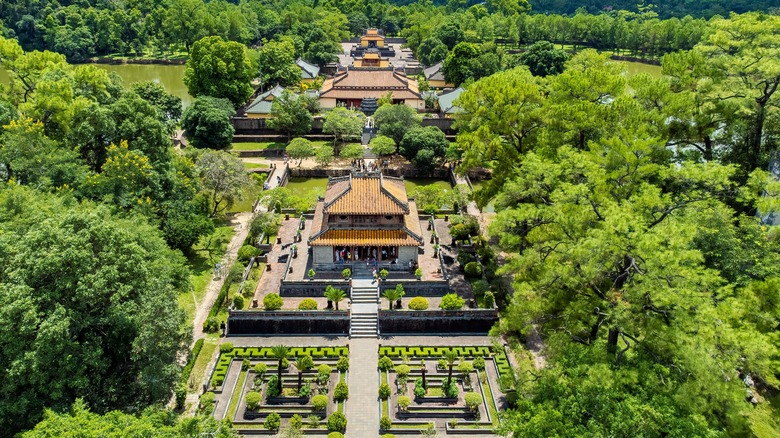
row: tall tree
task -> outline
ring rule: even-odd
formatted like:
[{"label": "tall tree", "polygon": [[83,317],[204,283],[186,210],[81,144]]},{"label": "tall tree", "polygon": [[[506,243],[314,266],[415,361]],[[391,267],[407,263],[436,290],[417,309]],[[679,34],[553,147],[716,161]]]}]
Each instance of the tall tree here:
[{"label": "tall tree", "polygon": [[233,137],[235,131],[231,119],[236,114],[229,100],[200,95],[195,101],[185,112],[181,124],[187,139],[197,148],[228,149],[232,143]]},{"label": "tall tree", "polygon": [[216,35],[199,39],[193,46],[185,68],[184,82],[188,89],[189,94],[196,97],[203,95],[230,100],[235,108],[245,105],[252,92],[251,81],[258,75],[258,68],[256,63],[251,60],[244,45],[236,42],[225,41]]},{"label": "tall tree", "polygon": [[241,198],[243,191],[250,183],[242,161],[227,152],[219,151],[206,151],[198,158],[196,166],[203,182],[203,187],[209,195],[211,206],[211,217],[222,213],[233,204],[236,200]]},{"label": "tall tree", "polygon": [[379,134],[393,139],[398,146],[408,130],[420,124],[420,121],[414,109],[403,104],[392,105],[386,104],[381,106],[375,113],[373,117],[378,130]]},{"label": "tall tree", "polygon": [[293,40],[288,37],[284,37],[277,41],[269,41],[263,44],[259,50],[259,64],[261,80],[264,87],[269,87],[275,84],[278,84],[285,87],[299,84],[301,80],[301,70],[295,63],[296,50]]},{"label": "tall tree", "polygon": [[304,99],[286,90],[282,94],[282,95],[273,100],[271,111],[273,118],[268,121],[268,125],[273,129],[279,130],[287,135],[289,142],[293,135],[303,135],[307,133],[311,130],[312,122],[312,117],[307,108]]},{"label": "tall tree", "polygon": [[338,107],[329,111],[325,114],[323,126],[323,132],[334,135],[334,150],[338,153],[337,143],[349,140],[356,140],[360,138],[365,122],[366,117],[362,112],[350,110],[343,107]]}]

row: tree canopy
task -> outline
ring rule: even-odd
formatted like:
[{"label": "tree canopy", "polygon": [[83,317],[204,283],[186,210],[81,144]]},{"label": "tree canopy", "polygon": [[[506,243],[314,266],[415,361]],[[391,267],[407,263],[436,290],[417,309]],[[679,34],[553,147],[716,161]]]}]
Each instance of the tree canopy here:
[{"label": "tree canopy", "polygon": [[226,41],[218,36],[203,37],[194,44],[186,65],[184,81],[190,95],[197,97],[203,95],[228,99],[236,109],[245,104],[252,93],[253,89],[250,82],[258,75],[258,68],[255,61],[253,62],[247,54],[247,49],[243,44],[231,41]]}]

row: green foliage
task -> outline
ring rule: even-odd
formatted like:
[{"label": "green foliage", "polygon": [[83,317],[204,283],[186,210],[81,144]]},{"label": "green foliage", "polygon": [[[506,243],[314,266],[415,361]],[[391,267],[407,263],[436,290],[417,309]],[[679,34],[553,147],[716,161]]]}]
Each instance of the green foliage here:
[{"label": "green foliage", "polygon": [[339,412],[335,412],[328,417],[327,426],[329,431],[333,432],[337,432],[344,431],[347,426],[347,418],[343,413]]},{"label": "green foliage", "polygon": [[334,399],[337,401],[342,401],[347,399],[349,394],[349,390],[347,384],[344,382],[338,382],[334,390]]},{"label": "green foliage", "polygon": [[489,291],[484,294],[483,301],[484,307],[490,309],[494,307],[495,305],[495,298],[493,293]]},{"label": "green foliage", "polygon": [[339,153],[339,157],[349,160],[354,159],[363,158],[365,153],[364,147],[362,145],[355,143],[350,143],[343,147]]},{"label": "green foliage", "polygon": [[459,363],[458,367],[458,371],[462,373],[463,374],[467,374],[473,371],[474,369],[474,365],[470,362],[464,360]]},{"label": "green foliage", "polygon": [[249,369],[250,364],[250,360],[248,358],[244,358],[242,361],[241,370],[245,371]]},{"label": "green foliage", "polygon": [[518,57],[519,63],[528,67],[531,73],[535,76],[541,76],[556,75],[563,72],[565,62],[569,59],[569,55],[565,51],[558,49],[551,43],[547,41],[538,41],[532,45]]},{"label": "green foliage", "polygon": [[411,370],[409,366],[410,365],[403,364],[395,366],[395,370],[396,374],[400,377],[403,377],[408,376]]},{"label": "green foliage", "polygon": [[450,293],[443,296],[441,301],[440,306],[443,310],[458,310],[462,308],[465,304],[465,300],[454,293]]},{"label": "green foliage", "polygon": [[[392,426],[392,422],[390,418],[386,415],[383,415],[381,419],[380,420],[380,429],[383,430],[388,430],[393,427]],[[384,434],[383,437],[385,436]]]},{"label": "green foliage", "polygon": [[351,269],[347,268],[343,270],[342,271],[342,276],[345,280],[350,278],[351,276]]},{"label": "green foliage", "polygon": [[233,308],[238,310],[242,310],[245,304],[245,299],[242,294],[236,294],[235,296],[234,294],[232,305],[233,303]]},{"label": "green foliage", "polygon": [[206,151],[200,155],[196,163],[196,168],[202,180],[203,187],[210,199],[212,217],[222,214],[243,196],[243,191],[250,183],[242,161],[227,152],[221,151]]},{"label": "green foliage", "polygon": [[252,245],[243,245],[239,250],[237,254],[237,258],[239,261],[248,262],[252,257],[259,256],[263,252],[259,249]]},{"label": "green foliage", "polygon": [[307,423],[310,427],[314,428],[318,427],[320,422],[320,418],[318,415],[312,414],[307,417]]},{"label": "green foliage", "polygon": [[496,73],[500,67],[500,59],[497,49],[494,44],[488,43],[481,45],[469,42],[460,42],[452,49],[445,59],[442,67],[442,71],[447,81],[456,85],[460,85],[467,80],[471,79],[474,80]]},{"label": "green foliage", "polygon": [[[199,402],[200,411],[210,415],[213,409],[215,401],[215,393],[210,391],[205,393],[200,397]],[[81,402],[77,402],[77,406],[78,404]]]},{"label": "green foliage", "polygon": [[[330,285],[329,284],[326,288],[324,295],[328,300],[333,302],[337,311],[338,309],[338,303],[346,298],[346,293],[341,289],[337,289]],[[344,275],[344,272],[341,273]]]},{"label": "green foliage", "polygon": [[413,297],[409,302],[408,306],[410,310],[415,310],[420,311],[428,309],[429,305],[428,299],[423,297]]},{"label": "green foliage", "polygon": [[474,411],[481,405],[483,400],[481,395],[475,392],[468,392],[464,394],[465,404],[469,410]]},{"label": "green foliage", "polygon": [[316,275],[316,273],[313,268],[310,268],[308,272],[307,271],[307,276],[311,279],[313,279]]},{"label": "green foliage", "polygon": [[385,155],[390,155],[396,152],[396,146],[395,142],[392,138],[382,135],[378,135],[370,140],[369,145],[371,152],[381,158],[381,157]]},{"label": "green foliage", "polygon": [[394,366],[392,359],[387,356],[382,356],[378,361],[378,368],[383,371],[386,371],[390,369]]},{"label": "green foliage", "polygon": [[282,298],[276,293],[271,293],[266,295],[263,299],[263,305],[265,310],[269,311],[280,310],[284,303]]},{"label": "green foliage", "polygon": [[311,401],[313,409],[320,412],[325,411],[329,402],[328,397],[325,395],[320,394],[312,397]]},{"label": "green foliage", "polygon": [[410,397],[406,396],[398,396],[397,401],[398,405],[402,411],[404,411],[411,405],[411,401]]},{"label": "green foliage", "polygon": [[469,278],[478,278],[482,276],[483,271],[482,266],[479,262],[474,261],[467,263],[464,267],[464,271],[465,275]]},{"label": "green foliage", "polygon": [[178,383],[174,391],[176,409],[182,409],[185,403],[187,394],[187,388],[186,384]]},{"label": "green foliage", "polygon": [[294,138],[287,146],[285,150],[291,159],[298,160],[298,168],[304,159],[310,158],[315,156],[315,150],[312,142],[304,138]]},{"label": "green foliage", "polygon": [[[360,138],[362,134],[362,130],[365,124],[365,116],[362,112],[350,110],[343,107],[337,107],[325,113],[323,125],[323,133],[334,135],[334,149],[338,142],[344,142],[348,140],[356,140]],[[341,156],[345,158],[350,158],[343,156],[343,150]]]},{"label": "green foliage", "polygon": [[373,117],[376,126],[380,135],[391,138],[396,144],[400,144],[407,131],[420,124],[420,121],[414,109],[404,104],[399,104],[395,105],[383,105],[378,108]]},{"label": "green foliage", "polygon": [[478,370],[484,370],[485,368],[485,360],[482,356],[478,356],[476,357],[475,357],[472,363],[474,368]]},{"label": "green foliage", "polygon": [[311,388],[309,384],[305,382],[300,388],[298,392],[299,397],[307,398],[310,396],[311,392]]},{"label": "green foliage", "polygon": [[395,435],[393,434],[385,434],[381,435],[381,438],[395,438]]},{"label": "green foliage", "polygon": [[279,41],[273,40],[265,42],[260,48],[258,61],[260,66],[261,79],[266,88],[269,88],[276,84],[286,87],[299,84],[301,80],[301,70],[295,63],[295,49],[294,42],[289,38],[281,38]]},{"label": "green foliage", "polygon": [[279,383],[280,381],[277,375],[271,375],[268,380],[266,387],[266,393],[267,397],[278,397],[281,393],[279,389]]},{"label": "green foliage", "polygon": [[393,303],[405,296],[405,292],[401,283],[398,283],[395,288],[387,289],[383,292],[383,297],[388,300],[388,307],[391,311],[393,308]]},{"label": "green foliage", "polygon": [[344,438],[344,435],[340,432],[335,431],[333,432],[328,433],[327,438]]},{"label": "green foliage", "polygon": [[390,386],[386,383],[382,383],[379,387],[378,394],[380,399],[385,400],[389,398],[391,394],[391,390]]},{"label": "green foliage", "polygon": [[317,310],[318,305],[317,301],[311,298],[306,298],[299,303],[298,308],[300,310]]},{"label": "green foliage", "polygon": [[336,367],[341,373],[346,372],[349,368],[349,361],[347,357],[345,356],[340,356],[337,362]]},{"label": "green foliage", "polygon": [[296,430],[300,430],[303,426],[303,421],[301,416],[297,414],[295,414],[290,418],[289,422],[289,426],[294,429]]},{"label": "green foliage", "polygon": [[249,391],[246,396],[245,399],[248,410],[255,410],[260,402],[261,400],[261,393],[254,391]]},{"label": "green foliage", "polygon": [[281,423],[281,419],[280,415],[276,412],[271,412],[266,418],[263,424],[263,427],[270,430],[279,430]]},{"label": "green foliage", "polygon": [[458,397],[459,391],[458,386],[456,382],[452,381],[447,386],[446,381],[444,385],[443,383],[443,388],[445,397],[454,398]]},{"label": "green foliage", "polygon": [[326,145],[321,145],[317,150],[314,159],[317,164],[322,167],[327,167],[333,162],[335,154],[334,148]]},{"label": "green foliage", "polygon": [[199,96],[192,105],[185,110],[181,122],[186,137],[192,145],[198,148],[226,149],[231,146],[235,130],[230,119],[236,114],[230,100],[206,96]]},{"label": "green foliage", "polygon": [[242,44],[230,41],[224,41],[220,36],[209,36],[197,41],[193,46],[185,68],[184,82],[188,89],[189,94],[193,96],[208,96],[227,99],[237,108],[246,103],[253,90],[250,82],[254,77],[257,70],[248,56],[246,47]]},{"label": "green foliage", "polygon": [[232,342],[224,342],[220,344],[219,349],[221,354],[229,353],[233,351],[234,347]]},{"label": "green foliage", "polygon": [[255,364],[253,368],[253,369],[256,374],[256,376],[261,377],[266,373],[267,369],[267,365],[262,362],[258,362],[260,363]]},{"label": "green foliage", "polygon": [[415,164],[418,168],[425,169],[432,169],[444,156],[450,144],[443,132],[435,126],[417,127],[410,128],[404,135],[399,145],[399,150],[400,154]]},{"label": "green foliage", "polygon": [[272,104],[271,111],[273,118],[268,121],[268,126],[287,134],[289,140],[293,136],[298,136],[306,134],[311,130],[312,122],[312,117],[307,108],[304,99],[285,90],[282,95],[274,99]]},{"label": "green foliage", "polygon": [[425,397],[427,391],[423,384],[423,381],[421,377],[416,379],[415,380],[415,384],[414,393],[417,398]]},{"label": "green foliage", "polygon": [[183,369],[180,379],[180,384],[187,386],[189,378],[195,363],[202,348],[205,340],[201,338],[196,341],[190,354],[187,363]]}]

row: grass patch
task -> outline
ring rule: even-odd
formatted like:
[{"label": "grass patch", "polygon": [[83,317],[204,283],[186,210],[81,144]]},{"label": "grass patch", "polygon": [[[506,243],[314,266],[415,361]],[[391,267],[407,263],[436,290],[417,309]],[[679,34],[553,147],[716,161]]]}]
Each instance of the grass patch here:
[{"label": "grass patch", "polygon": [[219,342],[219,338],[217,334],[205,336],[203,346],[196,360],[190,375],[188,386],[191,391],[197,391],[205,376],[207,366]]},{"label": "grass patch", "polygon": [[234,227],[226,224],[217,227],[212,235],[202,237],[199,243],[193,246],[193,250],[186,256],[191,274],[190,280],[193,288],[190,292],[180,294],[178,298],[178,305],[187,313],[187,321],[191,324],[194,319],[196,308],[196,300],[199,304],[204,298],[207,286],[212,279],[214,265],[221,260],[234,233]]},{"label": "grass patch", "polygon": [[[486,403],[491,417],[491,421],[494,427],[499,427],[499,420],[497,408],[488,383],[480,383],[484,394],[486,399]],[[479,379],[479,373],[478,376]]]},{"label": "grass patch", "polygon": [[286,143],[280,142],[238,142],[232,144],[231,150],[235,151],[262,150],[282,150],[286,148]]},{"label": "grass patch", "polygon": [[243,163],[246,170],[258,169],[262,169],[269,168],[269,165],[265,163],[260,163],[248,162],[244,161]]},{"label": "grass patch", "polygon": [[246,370],[242,370],[240,373],[237,384],[233,393],[226,413],[226,417],[232,421],[235,415],[240,399],[242,392],[242,388],[244,387],[246,380],[248,374]]}]

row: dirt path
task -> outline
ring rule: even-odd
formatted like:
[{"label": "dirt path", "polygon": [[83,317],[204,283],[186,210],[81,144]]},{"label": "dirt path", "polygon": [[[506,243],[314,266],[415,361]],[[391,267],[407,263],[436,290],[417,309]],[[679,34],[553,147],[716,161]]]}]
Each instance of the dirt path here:
[{"label": "dirt path", "polygon": [[[249,229],[248,225],[252,217],[252,212],[243,212],[235,215],[231,221],[236,232],[230,242],[220,263],[224,266],[224,272],[229,272],[230,269],[237,256],[237,252],[242,245],[248,233]],[[224,276],[216,279],[212,279],[208,286],[204,299],[197,304],[193,327],[193,347],[196,340],[203,337],[203,325],[209,312],[215,301],[224,281]]]}]

